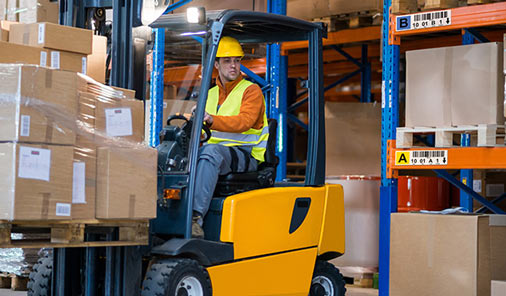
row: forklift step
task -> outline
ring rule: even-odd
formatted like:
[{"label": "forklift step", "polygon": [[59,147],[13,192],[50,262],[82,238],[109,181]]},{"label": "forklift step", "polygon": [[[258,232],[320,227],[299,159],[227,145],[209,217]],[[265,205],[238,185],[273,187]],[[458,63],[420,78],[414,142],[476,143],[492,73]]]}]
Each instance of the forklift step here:
[{"label": "forklift step", "polygon": [[[53,220],[35,221],[0,221],[0,248],[46,248],[83,247],[131,246],[148,244],[149,224],[149,220],[79,220],[57,221]],[[37,234],[36,238],[32,235],[22,235],[20,239],[13,238],[12,234],[16,233],[27,234]]]}]

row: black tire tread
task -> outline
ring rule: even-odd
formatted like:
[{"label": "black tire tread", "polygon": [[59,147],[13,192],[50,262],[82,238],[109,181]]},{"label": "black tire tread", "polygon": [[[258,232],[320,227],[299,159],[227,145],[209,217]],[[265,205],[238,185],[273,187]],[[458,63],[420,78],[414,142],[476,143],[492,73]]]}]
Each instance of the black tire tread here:
[{"label": "black tire tread", "polygon": [[47,296],[51,295],[51,282],[52,276],[53,260],[52,256],[45,256],[40,258],[39,258],[37,263],[33,266],[33,270],[29,276],[29,280],[27,285],[28,291],[27,296]]},{"label": "black tire tread", "polygon": [[160,260],[153,264],[151,266],[147,273],[143,282],[141,296],[166,296],[166,292],[168,279],[172,276],[175,271],[186,266],[192,266],[197,268],[205,275],[206,283],[204,283],[210,290],[211,282],[207,272],[196,260],[182,258],[180,259],[166,259]]},{"label": "black tire tread", "polygon": [[337,267],[327,261],[317,260],[313,274],[313,278],[319,275],[325,275],[335,281],[336,285],[335,290],[337,294],[332,296],[344,296],[346,293],[345,281],[342,275]]}]

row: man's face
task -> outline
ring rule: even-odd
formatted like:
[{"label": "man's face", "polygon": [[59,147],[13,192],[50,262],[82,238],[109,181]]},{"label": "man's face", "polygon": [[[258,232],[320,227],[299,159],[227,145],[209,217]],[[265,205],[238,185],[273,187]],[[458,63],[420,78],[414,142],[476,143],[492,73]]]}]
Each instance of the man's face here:
[{"label": "man's face", "polygon": [[241,57],[220,57],[222,58],[218,58],[215,62],[215,67],[218,69],[220,77],[222,81],[222,83],[225,83],[233,81],[239,77],[240,73],[240,65]]}]

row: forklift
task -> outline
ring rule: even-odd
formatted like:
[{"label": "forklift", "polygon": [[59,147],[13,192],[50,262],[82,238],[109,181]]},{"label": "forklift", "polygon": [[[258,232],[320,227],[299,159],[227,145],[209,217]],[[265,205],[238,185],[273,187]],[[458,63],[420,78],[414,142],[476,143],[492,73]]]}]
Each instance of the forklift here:
[{"label": "forklift", "polygon": [[[147,262],[140,293],[142,296],[157,295],[173,296],[178,295],[202,296],[217,295],[280,295],[343,296],[346,291],[344,279],[338,269],[328,261],[344,254],[345,244],[343,188],[339,185],[325,184],[325,137],[324,114],[322,40],[326,35],[325,24],[309,22],[281,15],[250,11],[226,10],[209,12],[204,16],[199,16],[197,22],[188,22],[185,15],[163,15],[151,24],[151,28],[163,28],[173,33],[188,36],[201,36],[203,57],[201,83],[194,93],[197,98],[195,111],[190,118],[176,114],[170,116],[160,134],[160,144],[158,148],[158,197],[157,218],[151,221],[149,246],[143,255]],[[191,239],[192,209],[199,147],[209,139],[212,131],[202,124],[208,92],[212,84],[213,69],[219,42],[223,36],[233,37],[243,44],[273,43],[291,41],[308,41],[308,80],[304,83],[308,93],[308,119],[307,164],[304,182],[275,182],[278,160],[275,153],[277,142],[277,122],[269,119],[269,137],[264,161],[255,172],[233,173],[220,177],[208,213],[204,219],[204,239]],[[38,284],[35,280],[43,275],[33,274],[30,278],[32,288]],[[43,277],[48,278],[50,262],[46,262]],[[31,295],[52,295],[47,289]]]}]

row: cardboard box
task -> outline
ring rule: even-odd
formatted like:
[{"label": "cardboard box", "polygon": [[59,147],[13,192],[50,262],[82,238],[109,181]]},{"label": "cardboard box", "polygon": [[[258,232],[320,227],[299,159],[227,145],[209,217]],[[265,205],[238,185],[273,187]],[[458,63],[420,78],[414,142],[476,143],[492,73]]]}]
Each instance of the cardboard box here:
[{"label": "cardboard box", "polygon": [[458,0],[425,0],[425,5],[424,9],[440,9],[453,8],[458,6]]},{"label": "cardboard box", "polygon": [[71,72],[53,70],[36,66],[1,64],[0,69],[1,82],[0,87],[3,102],[0,109],[0,141],[18,141],[39,143],[67,144],[72,146],[75,142],[75,136],[77,112],[76,81],[76,75]]},{"label": "cardboard box", "polygon": [[96,197],[96,177],[97,163],[96,146],[87,140],[85,136],[78,136],[74,150],[73,177],[72,206],[72,219],[95,219]]},{"label": "cardboard box", "polygon": [[83,54],[63,51],[59,51],[49,50],[48,57],[48,67],[69,71],[82,73],[87,75],[88,60],[87,55]]},{"label": "cardboard box", "polygon": [[459,125],[494,124],[504,124],[504,78],[500,70],[502,63],[502,43],[483,43],[478,44],[410,51],[406,52],[407,66],[406,91],[406,127],[424,126],[439,127]]},{"label": "cardboard box", "polygon": [[106,146],[110,141],[114,137],[121,141],[115,141],[115,145],[121,145],[124,140],[124,144],[128,143],[139,143],[143,141],[144,129],[144,106],[142,101],[132,99],[104,98],[90,93],[80,92],[79,95],[79,118],[86,118],[85,121],[94,132],[93,139],[97,146]]},{"label": "cardboard box", "polygon": [[88,55],[92,53],[92,39],[93,35],[92,31],[78,28],[43,22],[45,23],[23,24],[12,25],[10,33],[9,42],[63,51],[67,51],[77,53]]},{"label": "cardboard box", "polygon": [[96,217],[100,219],[129,218],[135,219],[140,218],[156,218],[157,186],[157,153],[156,149],[148,148],[140,149],[105,147],[98,148],[97,175],[97,192]]},{"label": "cardboard box", "polygon": [[378,0],[346,1],[348,0],[317,0],[313,1],[297,0],[287,0],[287,15],[292,17],[309,20],[316,18],[342,14],[370,11],[376,11],[381,12],[383,6],[382,1]]},{"label": "cardboard box", "polygon": [[0,52],[2,53],[0,56],[0,63],[11,64],[30,64],[34,65],[47,66],[47,51],[43,50],[44,49],[34,47],[21,45],[5,42],[0,41]]},{"label": "cardboard box", "polygon": [[1,143],[0,148],[0,161],[2,169],[0,173],[0,187],[2,191],[0,206],[0,220],[36,220],[71,219],[72,167],[72,147],[68,146],[23,144],[19,143]]},{"label": "cardboard box", "polygon": [[443,215],[404,213],[393,213],[391,217],[390,276],[390,295],[438,295],[481,296],[490,295],[490,280],[497,276],[498,271],[506,269],[505,259],[497,260],[500,256],[504,255],[504,243],[506,227],[501,225],[504,221],[504,216],[499,218],[499,222],[494,221],[494,216],[478,215]]},{"label": "cardboard box", "polygon": [[325,102],[325,109],[326,141],[326,176],[355,175],[380,176],[381,172],[381,105],[372,103],[343,103]]},{"label": "cardboard box", "polygon": [[[8,42],[9,38],[10,25],[14,24],[18,24],[15,22],[3,20],[0,16],[0,41],[7,42]],[[1,13],[1,6],[0,8],[0,15]],[[2,4],[0,0],[0,5]]]},{"label": "cardboard box", "polygon": [[88,55],[87,72],[86,74],[98,82],[105,84],[107,51],[107,37],[94,35],[93,40],[92,54]]},{"label": "cardboard box", "polygon": [[506,281],[493,281],[495,280],[491,281],[491,296],[506,296]]},{"label": "cardboard box", "polygon": [[494,280],[506,281],[506,215],[490,215],[489,219],[490,235],[490,259],[491,275],[491,279]]},{"label": "cardboard box", "polygon": [[52,2],[48,0],[19,0],[19,22],[29,24],[27,23],[48,22],[57,24],[59,20],[59,7],[58,2]]}]

